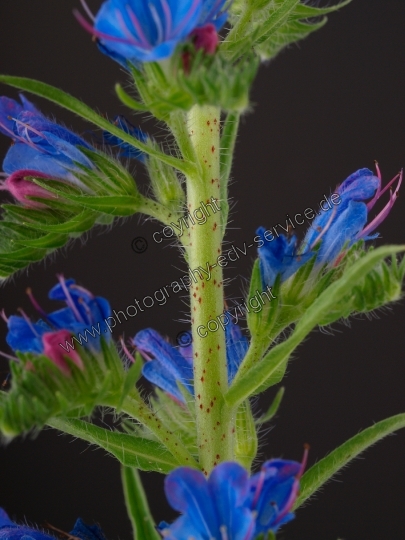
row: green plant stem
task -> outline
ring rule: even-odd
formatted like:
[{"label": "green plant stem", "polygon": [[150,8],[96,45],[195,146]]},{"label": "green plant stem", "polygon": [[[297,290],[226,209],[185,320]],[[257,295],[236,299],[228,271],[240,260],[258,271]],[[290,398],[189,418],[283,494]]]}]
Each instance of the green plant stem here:
[{"label": "green plant stem", "polygon": [[[201,467],[206,475],[219,462],[233,459],[234,435],[234,412],[224,403],[223,394],[228,388],[227,373],[225,335],[221,326],[215,331],[206,330],[207,323],[222,314],[224,310],[223,275],[222,268],[216,259],[221,255],[222,235],[220,221],[220,213],[216,214],[209,209],[211,215],[205,224],[196,224],[189,229],[188,261],[193,280],[190,286],[192,331],[193,340],[194,386],[196,401],[196,412],[198,447]],[[190,213],[215,199],[219,201],[221,196],[220,183],[220,109],[210,106],[195,106],[188,114],[187,121],[189,136],[197,157],[200,174],[192,177],[187,177],[187,204]],[[210,277],[196,271],[200,267],[206,271],[210,271]],[[215,323],[211,323],[211,328],[215,330]]]}]

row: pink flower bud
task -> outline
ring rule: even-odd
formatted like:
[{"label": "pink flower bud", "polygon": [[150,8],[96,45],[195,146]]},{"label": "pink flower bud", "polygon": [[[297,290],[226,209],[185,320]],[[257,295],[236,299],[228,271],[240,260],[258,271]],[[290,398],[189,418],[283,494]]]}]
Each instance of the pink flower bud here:
[{"label": "pink flower bud", "polygon": [[43,354],[52,360],[57,367],[66,375],[70,375],[70,370],[66,358],[69,358],[79,369],[83,370],[84,366],[82,360],[79,355],[74,349],[71,333],[67,330],[63,329],[58,331],[45,333],[42,337],[42,341],[44,349]]},{"label": "pink flower bud", "polygon": [[14,198],[25,206],[31,208],[42,209],[47,207],[45,204],[31,200],[27,197],[53,198],[52,194],[43,188],[26,179],[30,177],[39,178],[50,179],[51,177],[37,171],[25,170],[19,170],[9,176],[1,186],[0,184],[0,190],[8,190]]},{"label": "pink flower bud", "polygon": [[218,34],[214,25],[212,24],[206,24],[205,26],[195,29],[192,33],[194,45],[197,50],[202,49],[209,55],[213,55],[216,51],[219,41]]}]

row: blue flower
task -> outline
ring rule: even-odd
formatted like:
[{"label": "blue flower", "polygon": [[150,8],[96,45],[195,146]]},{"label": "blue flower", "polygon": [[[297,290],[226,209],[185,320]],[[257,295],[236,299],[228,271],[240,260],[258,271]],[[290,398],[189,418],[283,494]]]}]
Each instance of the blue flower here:
[{"label": "blue flower", "polygon": [[0,132],[12,138],[13,144],[7,153],[3,163],[3,170],[10,175],[21,170],[35,171],[52,178],[64,180],[84,188],[82,183],[74,173],[84,173],[78,165],[94,170],[94,165],[78,147],[93,149],[83,139],[67,129],[47,119],[27,100],[21,95],[22,105],[15,101],[4,97],[0,98]]},{"label": "blue flower", "polygon": [[[8,331],[6,339],[8,344],[14,351],[26,352],[41,354],[53,350],[56,342],[49,334],[67,335],[60,332],[67,331],[73,336],[88,329],[94,336],[87,345],[96,350],[100,348],[100,336],[106,329],[105,319],[111,315],[111,309],[107,300],[101,297],[95,297],[87,290],[75,284],[73,279],[64,280],[63,276],[59,276],[59,284],[52,288],[49,294],[49,299],[64,301],[68,306],[48,314],[40,307],[30,290],[28,291],[31,301],[43,318],[33,324],[23,311],[21,316],[11,316],[7,319]],[[78,359],[73,356],[72,360],[78,365]],[[50,357],[56,361],[57,356],[51,354]],[[110,334],[106,332],[106,339],[110,339]]]},{"label": "blue flower", "polygon": [[[123,140],[107,131],[103,131],[103,142],[107,145],[118,148],[118,157],[124,157],[137,159],[143,163],[145,162],[146,157],[144,153]],[[142,142],[147,143],[148,138],[142,131],[134,126],[123,116],[120,115],[115,117],[113,124],[121,129],[126,133],[136,138]]]},{"label": "blue flower", "polygon": [[248,504],[250,508],[256,515],[256,520],[255,537],[260,534],[264,534],[270,531],[274,533],[283,525],[292,520],[295,516],[291,511],[299,491],[299,480],[303,473],[307,460],[308,448],[306,448],[302,463],[277,459],[266,461],[262,466],[260,472],[252,476],[250,483],[250,494]]},{"label": "blue flower", "polygon": [[[382,189],[380,171],[377,164],[377,177],[368,169],[364,168],[357,171],[348,177],[335,191],[339,196],[339,203],[330,204],[331,199],[327,199],[328,203],[328,209],[322,209],[321,214],[316,217],[299,247],[295,236],[288,239],[283,235],[271,240],[266,238],[264,228],[258,229],[257,234],[261,237],[262,243],[258,250],[263,287],[272,286],[277,276],[281,275],[281,281],[285,281],[291,276],[316,253],[313,248],[320,244],[316,256],[316,265],[334,264],[344,248],[349,247],[360,239],[369,240],[376,238],[379,234],[369,236],[386,217],[395,203],[402,180],[402,171],[397,175]],[[390,194],[390,200],[377,216],[367,225],[369,213],[379,198],[398,180],[396,190]]]},{"label": "blue flower", "polygon": [[127,68],[127,62],[136,65],[140,62],[148,62],[161,60],[171,56],[178,44],[184,42],[194,30],[208,24],[213,24],[218,31],[226,21],[227,15],[223,10],[226,0],[107,0],[102,5],[95,18],[83,1],[83,4],[88,15],[94,22],[94,26],[90,25],[80,13],[76,12],[76,16],[84,28],[98,38],[101,51]]},{"label": "blue flower", "polygon": [[254,536],[255,523],[253,514],[247,505],[250,487],[248,474],[246,470],[237,463],[225,462],[214,468],[208,480],[204,476],[202,472],[186,467],[179,468],[170,473],[165,480],[165,491],[168,501],[173,508],[183,514],[171,526],[164,522],[159,525],[159,529],[165,540],[224,540],[252,540]]},{"label": "blue flower", "polygon": [[[55,537],[49,535],[40,531],[40,530],[31,528],[25,525],[19,525],[10,520],[6,512],[0,507],[0,540],[55,540]],[[91,526],[87,525],[79,518],[76,522],[73,530],[69,533],[71,537],[75,537],[81,540],[105,540],[104,535],[100,528],[96,525]]]},{"label": "blue flower", "polygon": [[18,117],[19,114],[25,110],[37,114],[41,114],[31,102],[25,98],[24,94],[19,94],[21,104],[17,101],[5,96],[0,96],[0,132],[10,137],[14,138],[14,119]]},{"label": "blue flower", "polygon": [[249,478],[247,472],[241,465],[231,462],[224,462],[215,467],[207,481],[202,472],[186,467],[180,467],[169,474],[165,481],[165,492],[170,506],[183,514],[170,525],[162,521],[158,528],[165,539],[171,540],[252,540],[261,534],[274,533],[283,525],[295,517],[291,510],[298,494],[300,478],[305,468],[308,451],[306,448],[302,463],[277,459],[266,461],[262,466],[260,472]]},{"label": "blue flower", "polygon": [[[132,342],[147,361],[144,365],[142,371],[144,377],[179,401],[184,403],[184,398],[178,387],[177,382],[183,384],[190,394],[194,395],[193,380],[193,359],[192,346],[176,348],[166,341],[159,333],[152,329],[146,329],[137,333]],[[225,334],[227,349],[228,382],[231,382],[236,374],[240,364],[246,354],[249,344],[247,339],[236,324],[230,323],[225,328]]]}]

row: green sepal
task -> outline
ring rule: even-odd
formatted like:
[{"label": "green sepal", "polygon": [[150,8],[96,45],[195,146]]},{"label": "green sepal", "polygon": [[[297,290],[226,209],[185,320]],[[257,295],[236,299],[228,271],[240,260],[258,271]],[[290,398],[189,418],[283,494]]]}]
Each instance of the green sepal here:
[{"label": "green sepal", "polygon": [[219,107],[225,111],[243,111],[249,106],[249,90],[258,68],[258,60],[253,56],[231,63],[218,53],[212,56],[204,54],[202,50],[196,52],[192,46],[186,54],[190,54],[190,70],[186,73],[183,67],[183,51],[180,47],[171,59],[167,70],[164,72],[159,64],[152,62],[144,65],[144,70],[142,74],[134,67],[131,71],[136,86],[144,102],[145,107],[156,117],[161,120],[167,121],[172,113],[178,111],[188,112],[194,105],[207,105]]},{"label": "green sepal", "polygon": [[132,525],[134,536],[134,540],[160,540],[161,538],[156,529],[155,524],[148,505],[146,494],[143,488],[141,479],[139,473],[135,468],[122,466],[121,469],[121,475],[126,506]]},{"label": "green sepal", "polygon": [[258,446],[258,437],[249,399],[239,405],[236,415],[235,430],[235,459],[249,471],[257,454]]},{"label": "green sepal", "polygon": [[[177,174],[173,168],[153,157],[151,157],[147,160],[146,165],[149,175],[153,194],[158,202],[170,210],[176,212],[184,205],[185,199],[185,194]],[[151,142],[151,144],[157,146],[157,144]]]},{"label": "green sepal", "polygon": [[383,420],[364,430],[347,441],[313,466],[304,474],[300,481],[300,494],[293,509],[297,509],[339,471],[362,452],[374,444],[388,435],[396,431],[405,427],[405,414],[399,414]]},{"label": "green sepal", "polygon": [[147,112],[148,108],[143,104],[132,97],[124,90],[120,84],[115,84],[115,90],[117,95],[121,102],[126,106],[138,112]]},{"label": "green sepal", "polygon": [[251,0],[235,2],[230,6],[230,21],[233,27],[227,37],[226,41],[221,44],[221,48],[228,57],[232,59],[251,53],[252,49],[259,55],[262,60],[273,58],[285,47],[306,37],[313,32],[321,28],[327,21],[327,15],[347,5],[352,0],[345,0],[336,5],[323,8],[313,7],[297,0]]},{"label": "green sepal", "polygon": [[159,388],[155,388],[156,397],[151,395],[150,400],[155,416],[159,418],[165,426],[179,438],[184,446],[193,456],[197,456],[198,452],[196,426],[194,407],[194,401],[189,393],[184,386],[179,385],[179,389],[183,393],[186,402],[186,406],[175,401]]},{"label": "green sepal", "polygon": [[130,367],[127,371],[123,387],[121,396],[118,402],[116,409],[117,413],[120,413],[122,405],[125,399],[134,387],[141,377],[142,371],[143,361],[141,356],[137,351],[134,363]]},{"label": "green sepal", "polygon": [[90,415],[96,406],[112,402],[117,402],[124,386],[126,377],[121,360],[113,344],[108,344],[101,338],[102,350],[98,353],[76,346],[75,350],[79,353],[84,365],[83,372],[65,355],[71,374],[66,376],[50,359],[42,355],[25,354],[17,353],[20,361],[10,363],[11,379],[11,386],[9,391],[3,393],[0,411],[0,431],[9,438],[34,430],[41,429],[50,418],[58,416],[63,417]]},{"label": "green sepal", "polygon": [[70,418],[51,418],[47,423],[49,426],[98,446],[112,455],[122,464],[126,466],[133,467],[146,471],[153,471],[166,474],[178,466],[178,462],[164,446],[158,443],[116,431],[112,431],[108,429],[101,428],[89,422],[83,420]]},{"label": "green sepal", "polygon": [[255,421],[256,425],[261,425],[265,423],[269,422],[274,418],[278,411],[281,404],[282,399],[284,395],[285,389],[283,386],[278,391],[270,406],[266,412],[260,417]]}]

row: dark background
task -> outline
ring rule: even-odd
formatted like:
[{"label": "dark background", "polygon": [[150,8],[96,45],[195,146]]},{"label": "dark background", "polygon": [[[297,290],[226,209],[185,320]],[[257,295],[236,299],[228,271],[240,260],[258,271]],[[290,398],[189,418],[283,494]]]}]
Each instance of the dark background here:
[{"label": "dark background", "polygon": [[[239,137],[231,193],[235,203],[226,240],[240,246],[252,238],[258,225],[272,226],[290,215],[317,204],[322,196],[360,167],[373,167],[373,159],[379,160],[386,183],[405,163],[404,132],[404,26],[405,4],[402,0],[354,0],[350,6],[331,16],[327,26],[303,42],[284,51],[276,60],[262,67],[252,90],[254,113],[244,116]],[[391,415],[405,411],[404,306],[403,301],[368,321],[363,316],[351,320],[350,328],[336,323],[331,333],[315,332],[299,349],[285,379],[286,395],[279,414],[270,431],[263,435],[263,459],[278,456],[300,460],[304,443],[311,443],[310,465],[363,428]],[[44,524],[45,520],[68,532],[77,516],[100,523],[109,539],[130,538],[130,526],[123,503],[117,462],[79,441],[47,431],[34,440],[17,440],[0,450],[0,504],[16,519]],[[72,16],[72,7],[79,7],[79,0],[0,0],[0,72],[38,78],[66,90],[109,116],[125,112],[114,95],[113,84],[128,79],[120,67],[99,53],[87,33],[80,28]],[[1,305],[9,315],[21,306],[34,315],[24,291],[29,284],[46,308],[52,308],[45,294],[55,282],[55,274],[61,272],[108,299],[117,311],[153,292],[176,277],[184,267],[176,249],[153,243],[151,234],[161,226],[137,217],[119,223],[108,234],[100,228],[90,235],[85,245],[80,240],[8,281],[1,289]],[[297,518],[280,533],[279,538],[302,540],[345,540],[403,539],[405,535],[405,431],[382,441],[325,487],[320,495],[297,514]],[[124,330],[127,337],[150,325],[173,339],[179,331],[186,329],[187,303],[176,296],[163,307],[156,306],[119,328],[116,337]],[[379,230],[385,243],[404,243],[405,198],[401,196],[393,212]],[[240,259],[228,273],[227,298],[236,299],[246,287],[254,253]],[[155,517],[159,521],[173,516],[163,499],[161,475],[148,474],[145,479]],[[42,109],[81,133],[91,128],[76,118],[38,99],[33,99]],[[149,250],[140,256],[131,250],[131,239],[141,235],[149,241]],[[0,137],[1,156],[7,151],[9,140]],[[15,91],[3,86],[0,93],[15,96]],[[6,376],[7,364],[1,363],[1,380]],[[88,4],[96,11],[101,2],[94,0]],[[8,350],[3,339],[0,349]]]}]

